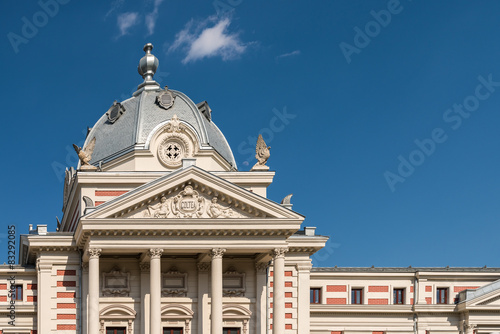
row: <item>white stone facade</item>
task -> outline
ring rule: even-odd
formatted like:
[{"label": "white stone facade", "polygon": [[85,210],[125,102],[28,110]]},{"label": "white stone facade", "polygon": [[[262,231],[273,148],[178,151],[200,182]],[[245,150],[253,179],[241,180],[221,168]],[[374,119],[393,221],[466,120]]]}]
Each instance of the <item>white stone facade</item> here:
[{"label": "white stone facade", "polygon": [[[500,268],[312,268],[311,255],[324,247],[328,239],[303,226],[304,216],[292,211],[289,203],[280,204],[268,199],[266,190],[273,180],[276,172],[265,170],[267,166],[248,172],[237,171],[229,146],[212,121],[211,110],[206,103],[196,105],[181,93],[160,88],[152,79],[155,69],[149,67],[152,46],[146,46],[148,61],[141,62],[144,81],[131,99],[124,101],[119,113],[105,114],[90,132],[80,155],[84,157],[77,171],[69,170],[66,175],[63,204],[64,216],[57,231],[47,232],[47,225],[39,225],[20,238],[19,265],[0,265],[0,333],[135,334],[181,333],[186,334],[249,334],[450,333],[475,334],[500,332]],[[143,142],[139,139],[129,147],[115,151],[118,134],[126,131],[125,117],[137,120],[131,131],[142,132]],[[101,158],[95,161],[90,160],[94,144]],[[12,291],[17,291],[17,296],[11,301]]]}]

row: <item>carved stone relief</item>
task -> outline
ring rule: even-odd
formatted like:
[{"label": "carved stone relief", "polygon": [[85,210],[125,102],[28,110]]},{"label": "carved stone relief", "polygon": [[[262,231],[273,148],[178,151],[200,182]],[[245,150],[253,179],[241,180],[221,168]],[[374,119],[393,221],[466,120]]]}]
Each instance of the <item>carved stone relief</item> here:
[{"label": "carved stone relief", "polygon": [[158,146],[158,157],[161,163],[170,168],[176,168],[182,166],[182,159],[192,157],[196,152],[198,147],[196,140],[187,129],[187,127],[181,122],[175,113],[165,127],[163,132],[160,137],[160,143]]},{"label": "carved stone relief", "polygon": [[162,297],[185,297],[187,294],[187,273],[183,273],[178,271],[176,267],[172,267],[168,272],[162,274]]},{"label": "carved stone relief", "polygon": [[117,297],[129,296],[130,290],[130,273],[122,272],[119,268],[115,267],[111,271],[107,273],[103,273],[103,282],[102,295],[106,297],[112,296]]},{"label": "carved stone relief", "polygon": [[210,197],[194,189],[192,185],[187,185],[177,194],[170,197],[162,196],[158,199],[150,203],[141,210],[131,215],[131,217],[140,218],[154,218],[158,219],[173,218],[246,218],[247,216],[241,213],[230,205],[220,203],[217,196]]},{"label": "carved stone relief", "polygon": [[223,275],[223,297],[243,297],[245,293],[245,273],[239,273],[234,267],[230,267]]}]

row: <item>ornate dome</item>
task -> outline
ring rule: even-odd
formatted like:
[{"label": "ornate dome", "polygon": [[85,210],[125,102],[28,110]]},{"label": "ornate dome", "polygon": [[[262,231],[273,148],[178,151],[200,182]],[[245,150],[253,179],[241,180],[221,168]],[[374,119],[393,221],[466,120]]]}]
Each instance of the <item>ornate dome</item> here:
[{"label": "ornate dome", "polygon": [[131,152],[150,149],[151,140],[160,129],[168,124],[173,118],[177,118],[196,138],[196,152],[215,150],[233,169],[237,168],[231,149],[223,134],[211,119],[211,110],[206,101],[196,104],[184,94],[178,91],[167,89],[162,89],[157,82],[153,80],[153,76],[158,66],[158,59],[151,54],[152,44],[147,44],[144,48],[146,55],[140,60],[138,71],[144,79],[132,97],[122,102],[115,102],[110,108],[97,122],[88,134],[84,147],[96,137],[95,146],[90,163],[94,165],[105,164]]}]

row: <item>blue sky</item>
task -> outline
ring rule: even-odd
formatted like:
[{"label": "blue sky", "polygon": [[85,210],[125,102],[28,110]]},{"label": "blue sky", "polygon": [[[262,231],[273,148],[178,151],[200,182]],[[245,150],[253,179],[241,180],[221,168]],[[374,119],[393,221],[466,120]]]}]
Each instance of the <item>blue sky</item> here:
[{"label": "blue sky", "polygon": [[500,56],[500,3],[492,0],[477,2],[459,0],[437,1],[260,1],[238,0],[194,1],[108,1],[45,0],[24,2],[5,1],[0,4],[2,121],[1,144],[1,176],[0,263],[7,260],[7,225],[16,224],[18,234],[27,232],[29,224],[49,224],[49,230],[55,230],[55,216],[61,216],[64,167],[77,164],[71,143],[82,143],[87,126],[91,127],[115,100],[127,99],[141,81],[136,69],[145,43],[152,42],[161,64],[155,78],[162,84],[185,93],[196,102],[207,100],[213,110],[213,118],[230,143],[240,170],[248,170],[255,162],[252,151],[259,132],[273,149],[268,165],[277,173],[268,193],[275,202],[292,192],[294,209],[306,216],[306,226],[316,226],[319,234],[331,236],[327,248],[313,258],[315,266],[500,266],[499,254],[500,182]]}]

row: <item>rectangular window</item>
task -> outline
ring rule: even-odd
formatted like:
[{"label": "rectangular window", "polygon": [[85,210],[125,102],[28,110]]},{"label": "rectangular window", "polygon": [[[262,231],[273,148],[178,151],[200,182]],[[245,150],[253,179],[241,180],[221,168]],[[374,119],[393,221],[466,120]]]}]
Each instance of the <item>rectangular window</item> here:
[{"label": "rectangular window", "polygon": [[107,328],[106,329],[106,334],[125,334],[126,332],[126,328],[124,327],[109,327]]},{"label": "rectangular window", "polygon": [[224,328],[223,330],[223,334],[241,334],[240,329],[241,328]]},{"label": "rectangular window", "polygon": [[439,304],[448,304],[448,288],[437,288],[437,294],[436,303]]},{"label": "rectangular window", "polygon": [[311,288],[310,291],[310,303],[313,304],[321,304],[321,288]]},{"label": "rectangular window", "polygon": [[405,289],[394,289],[393,292],[393,304],[404,304],[405,302]]},{"label": "rectangular window", "polygon": [[11,300],[16,301],[23,301],[23,285],[15,285],[11,291]]},{"label": "rectangular window", "polygon": [[174,328],[170,327],[168,328],[164,328],[163,330],[163,334],[183,334],[183,328]]},{"label": "rectangular window", "polygon": [[351,304],[363,304],[363,289],[352,289],[351,292]]}]

